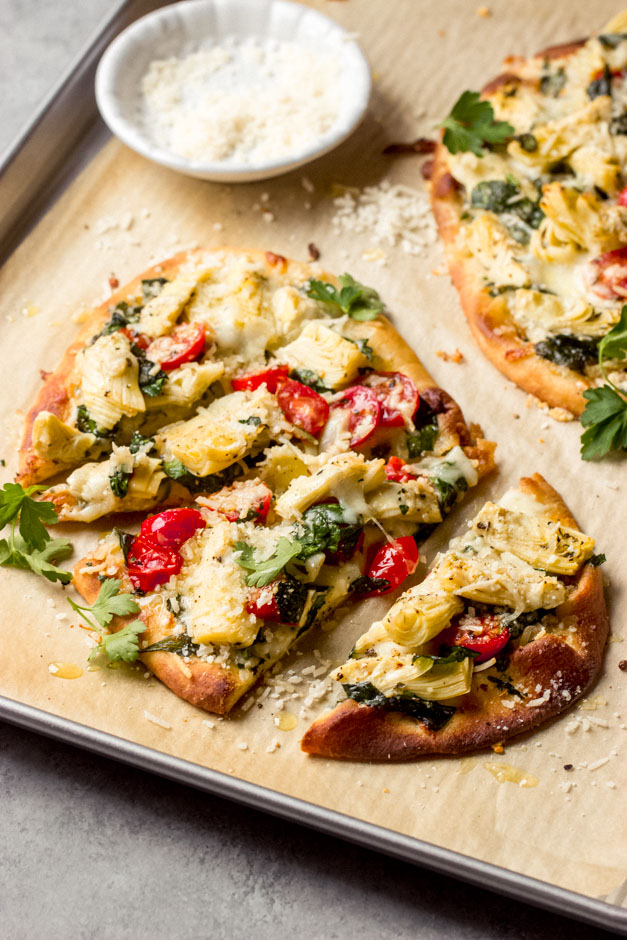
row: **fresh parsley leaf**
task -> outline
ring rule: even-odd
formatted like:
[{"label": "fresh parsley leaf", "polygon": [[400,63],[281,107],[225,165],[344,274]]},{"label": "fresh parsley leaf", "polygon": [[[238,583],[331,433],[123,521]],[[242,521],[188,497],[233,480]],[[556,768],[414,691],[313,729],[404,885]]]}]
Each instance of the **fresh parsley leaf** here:
[{"label": "fresh parsley leaf", "polygon": [[600,359],[609,358],[615,358],[619,359],[627,357],[627,304],[622,309],[619,321],[603,338],[600,342],[598,351]]},{"label": "fresh parsley leaf", "polygon": [[136,620],[124,626],[121,630],[114,633],[102,636],[100,644],[90,652],[89,659],[93,660],[101,653],[105,654],[111,662],[119,661],[132,662],[138,658],[139,653],[138,636],[145,631],[147,626],[140,620]]},{"label": "fresh parsley leaf", "polygon": [[283,570],[290,561],[298,556],[301,551],[301,544],[297,541],[291,541],[282,536],[278,541],[273,554],[268,559],[261,561],[255,559],[255,552],[253,547],[244,542],[237,542],[234,547],[239,554],[235,560],[241,567],[250,572],[246,578],[246,583],[250,586],[264,587],[273,581]]},{"label": "fresh parsley leaf", "polygon": [[0,565],[15,567],[25,570],[30,570],[52,582],[58,581],[64,584],[70,583],[72,577],[71,572],[60,569],[52,562],[69,557],[73,551],[71,543],[65,539],[57,539],[49,540],[41,550],[31,549],[19,535],[13,535],[13,544],[5,540],[0,540]]},{"label": "fresh parsley leaf", "polygon": [[19,533],[30,548],[41,550],[50,538],[44,524],[54,524],[59,520],[52,502],[33,500],[32,494],[43,491],[47,487],[36,485],[24,489],[19,483],[5,483],[0,492],[0,529],[19,518]]},{"label": "fresh parsley leaf", "polygon": [[481,101],[479,92],[465,91],[455,104],[451,112],[441,125],[444,129],[443,143],[451,153],[455,154],[461,151],[471,151],[480,158],[484,153],[483,145],[502,143],[516,131],[508,122],[495,120],[492,105],[487,101]]},{"label": "fresh parsley leaf", "polygon": [[384,310],[384,305],[377,291],[356,281],[350,274],[346,273],[339,276],[340,290],[328,283],[315,279],[311,279],[306,286],[305,292],[308,297],[336,306],[345,314],[358,321],[368,321],[373,319]]},{"label": "fresh parsley leaf", "polygon": [[[121,583],[118,579],[106,579],[102,584],[97,598],[93,605],[84,606],[77,604],[71,599],[67,598],[69,604],[92,628],[100,632],[100,628],[107,628],[115,615],[122,616],[137,612],[141,609],[131,594],[119,594]],[[99,628],[92,622],[87,614],[93,615],[99,625]]]},{"label": "fresh parsley leaf", "polygon": [[627,357],[627,304],[622,308],[620,320],[599,343],[598,358],[600,367],[607,384],[600,387],[586,390],[582,393],[587,403],[581,418],[581,423],[586,429],[581,437],[581,455],[583,460],[590,460],[602,457],[613,450],[627,449],[627,395],[608,378],[604,365],[604,359],[621,359]]}]

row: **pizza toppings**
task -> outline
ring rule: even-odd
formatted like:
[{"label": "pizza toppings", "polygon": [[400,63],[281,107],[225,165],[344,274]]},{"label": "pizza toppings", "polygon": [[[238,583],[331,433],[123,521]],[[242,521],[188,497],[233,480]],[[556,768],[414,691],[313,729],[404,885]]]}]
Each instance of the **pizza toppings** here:
[{"label": "pizza toppings", "polygon": [[140,534],[143,538],[163,548],[176,550],[199,529],[204,527],[206,523],[200,511],[190,508],[179,508],[177,509],[169,509],[149,517],[141,525]]},{"label": "pizza toppings", "polygon": [[234,376],[231,380],[231,385],[234,391],[254,391],[262,385],[265,385],[268,391],[272,393],[276,393],[280,382],[287,380],[289,373],[289,367],[286,365],[277,365],[261,371],[257,372]]},{"label": "pizza toppings", "polygon": [[455,104],[450,114],[441,125],[444,129],[443,143],[451,153],[455,154],[461,151],[470,151],[479,157],[484,155],[484,147],[503,142],[516,131],[508,122],[495,120],[494,110],[490,102],[480,100],[480,93],[472,91],[464,91]]},{"label": "pizza toppings", "polygon": [[477,654],[473,662],[478,665],[498,655],[506,646],[510,639],[510,632],[500,616],[493,614],[476,615],[472,607],[466,613],[454,619],[450,627],[443,631],[440,635],[440,640],[445,644],[463,648]]},{"label": "pizza toppings", "polygon": [[[419,561],[419,552],[414,537],[401,537],[380,547],[375,553],[367,572],[367,578],[374,582],[379,582],[380,586],[374,590],[370,592],[368,596],[387,594],[399,587],[415,570]],[[385,586],[381,586],[380,582],[385,582]]]},{"label": "pizza toppings", "polygon": [[397,372],[370,372],[363,381],[364,386],[371,388],[381,405],[380,423],[382,427],[394,428],[401,427],[409,427],[413,429],[413,418],[418,408],[419,402],[418,392],[413,382],[406,376]]},{"label": "pizza toppings", "polygon": [[380,401],[376,393],[371,389],[359,384],[347,389],[342,393],[342,397],[331,405],[334,411],[340,410],[341,413],[350,433],[350,447],[358,447],[367,442],[376,429],[381,423],[382,409]]},{"label": "pizza toppings", "polygon": [[230,522],[242,522],[251,521],[261,524],[265,523],[269,512],[272,500],[272,490],[263,482],[251,480],[234,483],[232,486],[223,488],[210,496],[199,497],[197,502],[208,509],[218,512]]},{"label": "pizza toppings", "polygon": [[166,582],[174,575],[179,573],[183,564],[183,558],[176,550],[160,546],[149,539],[138,536],[133,540],[127,559],[127,571],[135,590],[145,593],[154,590],[157,586]]},{"label": "pizza toppings", "polygon": [[183,323],[176,327],[171,334],[153,340],[146,348],[146,358],[159,364],[161,369],[168,372],[178,368],[185,363],[192,362],[201,358],[205,351],[205,326],[201,323]]},{"label": "pizza toppings", "polygon": [[315,437],[321,434],[327,422],[329,415],[329,406],[326,400],[312,388],[292,379],[286,379],[279,383],[277,391],[277,400],[280,407],[288,421]]}]

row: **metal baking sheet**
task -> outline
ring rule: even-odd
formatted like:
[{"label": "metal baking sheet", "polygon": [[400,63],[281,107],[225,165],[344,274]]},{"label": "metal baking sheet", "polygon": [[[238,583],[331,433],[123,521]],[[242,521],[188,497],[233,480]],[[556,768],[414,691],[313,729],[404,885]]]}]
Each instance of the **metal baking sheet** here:
[{"label": "metal baking sheet", "polygon": [[[483,887],[488,884],[501,893],[620,933],[627,928],[627,912],[623,907],[587,897],[372,824],[190,762],[109,734],[8,698],[0,697],[0,717],[11,723],[256,808]],[[98,58],[111,39],[130,22],[165,3],[129,0],[122,4],[65,75],[62,82],[9,153],[0,171],[0,204],[4,207],[0,225],[0,263],[5,261],[37,221],[110,136],[97,115],[93,90],[93,77]]]}]

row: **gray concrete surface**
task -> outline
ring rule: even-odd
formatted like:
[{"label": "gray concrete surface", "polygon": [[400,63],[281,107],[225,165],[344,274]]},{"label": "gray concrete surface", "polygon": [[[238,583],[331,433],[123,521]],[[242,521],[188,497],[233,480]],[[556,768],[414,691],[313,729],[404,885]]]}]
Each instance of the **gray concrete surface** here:
[{"label": "gray concrete surface", "polygon": [[[5,725],[0,725],[0,936],[5,940],[112,940],[173,938],[177,940],[304,937],[314,940],[406,940],[484,940],[592,940],[610,935],[327,837]],[[10,143],[99,22],[117,5],[111,0],[0,0],[0,153]]]}]

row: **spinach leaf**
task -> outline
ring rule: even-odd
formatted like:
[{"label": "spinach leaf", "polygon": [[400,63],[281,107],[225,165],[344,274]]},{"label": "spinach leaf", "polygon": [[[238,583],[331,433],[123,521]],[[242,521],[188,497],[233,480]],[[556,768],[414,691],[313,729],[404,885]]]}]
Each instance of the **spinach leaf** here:
[{"label": "spinach leaf", "polygon": [[587,365],[597,360],[598,350],[598,341],[591,337],[580,337],[568,334],[548,335],[546,339],[535,344],[535,353],[541,357],[577,372],[583,374]]},{"label": "spinach leaf", "polygon": [[503,679],[495,676],[487,676],[488,681],[492,682],[499,690],[508,692],[508,693],[516,696],[523,700],[527,697],[517,689],[508,678]]},{"label": "spinach leaf", "polygon": [[238,423],[241,423],[247,425],[258,427],[261,423],[261,417],[257,415],[252,415],[247,418],[243,419],[238,419]]},{"label": "spinach leaf", "polygon": [[326,386],[318,374],[311,370],[307,369],[296,369],[291,371],[290,376],[293,379],[311,388],[320,393],[332,391],[332,389]]},{"label": "spinach leaf", "polygon": [[203,492],[210,494],[226,486],[230,486],[234,480],[241,476],[244,472],[240,464],[236,463],[223,470],[205,477],[199,477],[192,474],[177,458],[162,461],[163,469],[167,476],[179,482],[193,493]]},{"label": "spinach leaf", "polygon": [[162,393],[163,386],[167,378],[166,372],[158,368],[158,364],[143,356],[139,358],[139,367],[138,384],[143,394],[152,397],[156,397]]},{"label": "spinach leaf", "polygon": [[627,33],[612,33],[610,34],[602,34],[597,37],[600,43],[607,49],[616,49],[623,41],[627,40]]},{"label": "spinach leaf", "polygon": [[354,550],[364,527],[360,524],[346,524],[343,507],[336,503],[326,503],[313,506],[306,510],[303,514],[301,522],[296,525],[293,531],[301,547],[298,557],[303,560],[322,551],[335,554],[341,551],[346,557],[350,557]]},{"label": "spinach leaf", "polygon": [[123,498],[127,495],[129,484],[133,471],[126,471],[122,468],[118,468],[109,477],[110,488],[116,497]]},{"label": "spinach leaf", "polygon": [[115,306],[111,311],[110,318],[104,326],[98,336],[108,335],[118,331],[123,328],[127,327],[130,323],[134,323],[138,321],[140,316],[141,307],[132,305],[122,301]]},{"label": "spinach leaf", "polygon": [[549,60],[545,60],[543,68],[543,72],[540,82],[540,89],[543,94],[548,96],[557,97],[566,84],[567,78],[564,68],[558,68],[555,72],[551,71]]},{"label": "spinach leaf", "polygon": [[90,415],[85,405],[82,404],[78,406],[76,420],[76,426],[81,432],[94,434],[98,438],[110,438],[114,436],[115,428],[109,429],[100,429]]},{"label": "spinach leaf", "polygon": [[376,591],[385,591],[390,585],[389,580],[382,578],[373,578],[365,575],[357,578],[349,584],[349,592],[356,594],[359,598]]},{"label": "spinach leaf", "polygon": [[455,502],[459,494],[463,493],[469,488],[466,479],[462,476],[452,483],[440,478],[433,477],[431,481],[435,487],[443,514],[449,511]]},{"label": "spinach leaf", "polygon": [[593,554],[589,559],[589,563],[594,567],[598,567],[606,562],[606,557],[604,553],[599,553],[597,554]]},{"label": "spinach leaf", "polygon": [[161,277],[149,279],[143,279],[141,282],[141,287],[144,300],[147,301],[157,296],[161,291],[163,287],[169,281],[165,278]]},{"label": "spinach leaf", "polygon": [[115,527],[112,532],[117,536],[125,561],[126,562],[133,541],[135,536],[116,527]]},{"label": "spinach leaf", "polygon": [[479,656],[479,653],[462,646],[448,646],[444,644],[440,647],[439,655],[431,655],[423,653],[415,655],[414,660],[422,658],[427,658],[433,660],[434,665],[445,665],[462,661],[466,659],[473,659]]},{"label": "spinach leaf", "polygon": [[471,205],[476,208],[492,211],[496,214],[509,213],[517,216],[525,224],[532,228],[538,228],[544,217],[544,213],[539,205],[539,197],[535,202],[525,196],[520,197],[521,188],[512,181],[502,180],[483,180],[473,188],[471,195]]},{"label": "spinach leaf", "polygon": [[165,637],[161,640],[149,646],[142,649],[140,653],[160,651],[170,652],[187,657],[194,655],[198,652],[199,645],[193,642],[190,636],[184,633]]},{"label": "spinach leaf", "polygon": [[324,605],[328,589],[325,589],[318,594],[314,599],[310,607],[303,625],[299,630],[297,636],[299,637],[312,627],[317,618],[318,613]]},{"label": "spinach leaf", "polygon": [[424,452],[433,451],[439,430],[439,426],[436,418],[430,423],[425,425],[417,430],[406,433],[406,442],[409,458],[414,459],[419,458]]},{"label": "spinach leaf", "polygon": [[515,138],[519,143],[522,149],[527,152],[535,152],[538,148],[537,138],[531,133],[524,133],[516,136]]},{"label": "spinach leaf", "polygon": [[275,595],[281,623],[296,624],[300,622],[307,599],[308,595],[308,589],[307,585],[293,578],[288,578],[287,580],[278,582],[276,589]]},{"label": "spinach leaf", "polygon": [[136,430],[133,430],[131,441],[129,445],[129,449],[132,454],[136,454],[143,448],[148,455],[155,447],[155,441],[154,437],[143,437],[140,432]]},{"label": "spinach leaf", "polygon": [[436,731],[444,727],[456,711],[456,707],[443,705],[439,702],[422,699],[410,693],[401,693],[395,696],[388,697],[383,695],[372,683],[367,681],[353,684],[347,683],[342,685],[347,696],[357,702],[391,711],[399,711],[422,722],[429,730]]},{"label": "spinach leaf", "polygon": [[606,95],[611,96],[612,92],[612,73],[607,63],[604,68],[603,73],[600,77],[590,82],[586,89],[589,98],[592,100],[597,97]]}]

